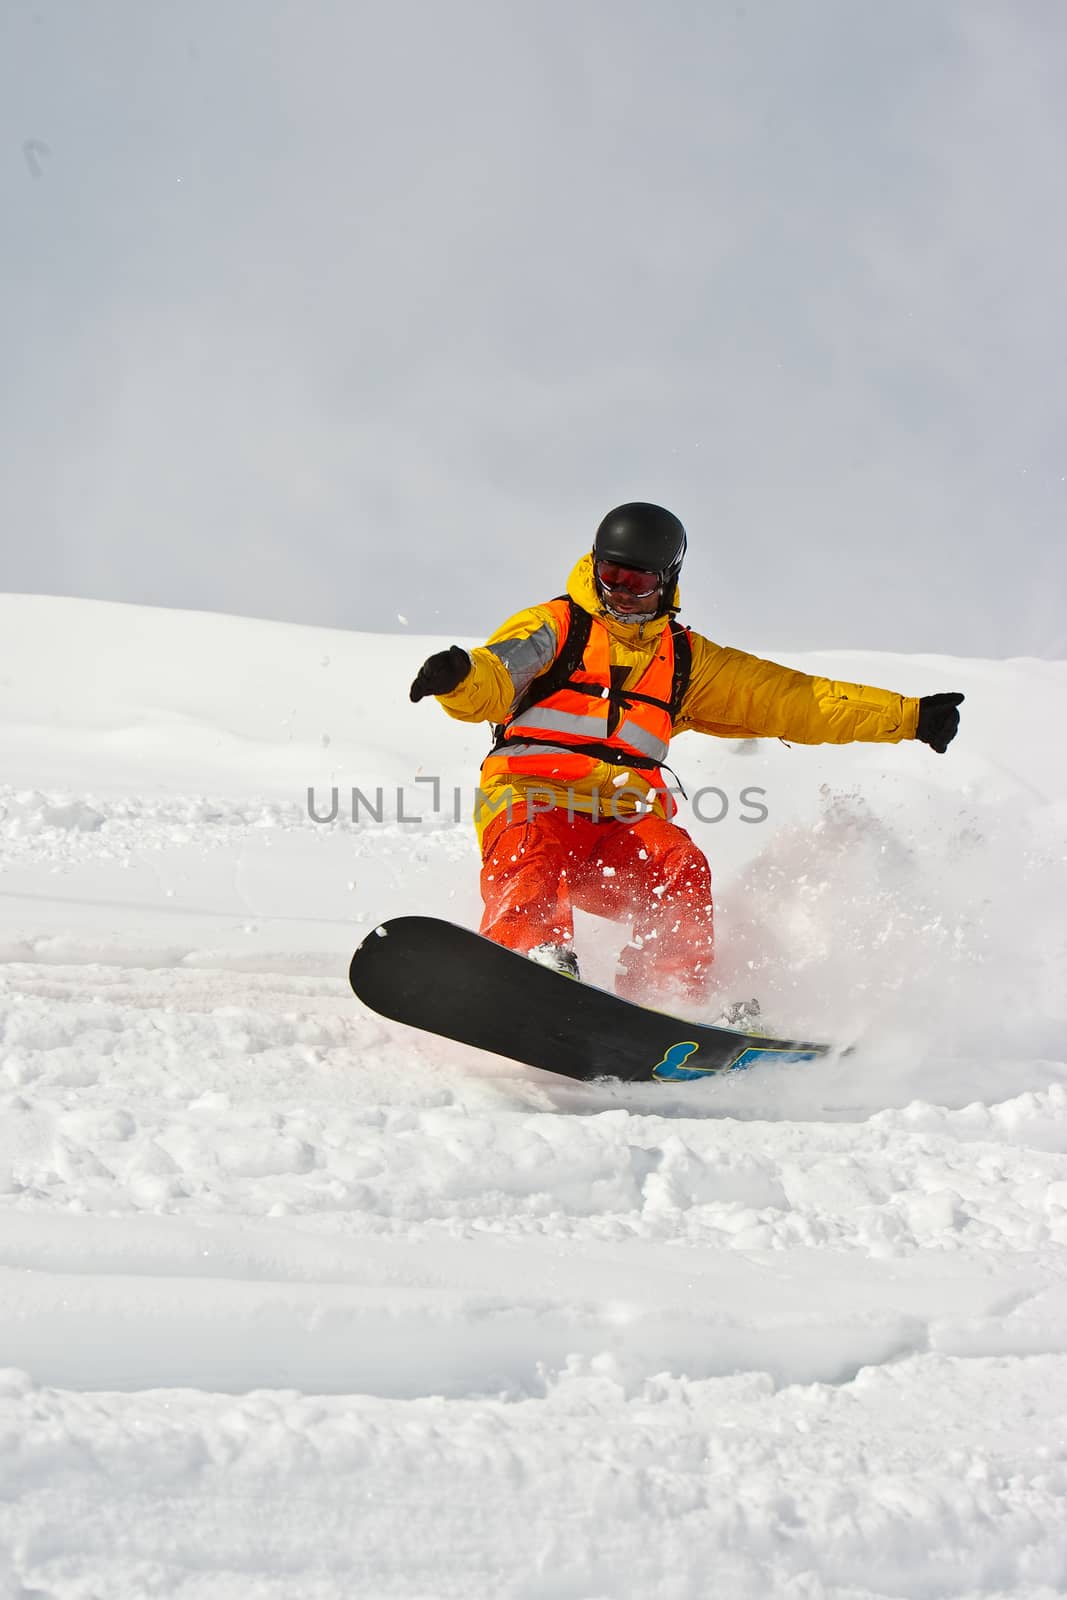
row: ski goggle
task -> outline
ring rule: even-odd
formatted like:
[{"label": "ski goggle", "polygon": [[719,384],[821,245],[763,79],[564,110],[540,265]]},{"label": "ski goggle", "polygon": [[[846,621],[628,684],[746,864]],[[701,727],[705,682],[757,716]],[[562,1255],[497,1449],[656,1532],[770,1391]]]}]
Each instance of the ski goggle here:
[{"label": "ski goggle", "polygon": [[626,567],[601,559],[595,564],[596,575],[602,587],[610,592],[624,593],[636,598],[645,598],[657,593],[661,586],[660,575],[649,571]]}]

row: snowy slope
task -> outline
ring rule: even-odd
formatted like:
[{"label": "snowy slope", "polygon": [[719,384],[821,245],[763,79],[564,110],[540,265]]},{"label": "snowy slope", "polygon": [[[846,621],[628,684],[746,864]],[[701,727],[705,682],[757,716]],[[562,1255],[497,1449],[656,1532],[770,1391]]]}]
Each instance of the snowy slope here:
[{"label": "snowy slope", "polygon": [[[759,993],[774,1023],[859,1042],[849,1058],[680,1088],[583,1088],[412,1034],[361,1010],[344,983],[351,945],[382,916],[416,908],[475,922],[477,858],[467,817],[485,735],[406,699],[410,675],[435,642],[36,597],[0,596],[0,1596],[352,1597],[674,1597],[1052,1595],[1067,1591],[1067,1162],[1062,711],[1067,664],[874,657],[848,652],[793,658],[799,666],[914,692],[964,689],[964,732],[944,759],[919,746],[827,750],[680,738],[674,763],[690,795],[682,811],[716,870],[724,992]],[[588,971],[607,982],[622,932],[587,920],[579,930]],[[381,808],[381,822],[350,816],[353,786]],[[765,821],[744,821],[744,788],[762,789]]]}]

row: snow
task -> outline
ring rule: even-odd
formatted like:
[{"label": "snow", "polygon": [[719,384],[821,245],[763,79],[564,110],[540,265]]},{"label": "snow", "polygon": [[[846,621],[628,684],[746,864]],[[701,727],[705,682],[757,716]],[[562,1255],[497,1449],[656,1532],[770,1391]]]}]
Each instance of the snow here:
[{"label": "snow", "polygon": [[[690,1085],[578,1086],[402,1029],[360,1008],[344,981],[351,946],[382,917],[415,910],[477,922],[477,857],[468,818],[484,736],[406,698],[414,667],[445,640],[375,636],[82,601],[3,595],[0,612],[0,1598],[94,1600],[109,1596],[575,1600],[1051,1596],[1067,1593],[1067,1073],[1064,1027],[1063,663],[822,654],[794,664],[911,692],[964,689],[962,734],[945,758],[918,746],[809,749],[680,738],[675,763],[691,795],[718,786],[731,802],[721,824],[690,823],[715,869],[724,995],[759,994],[768,1025],[856,1043],[852,1055]],[[607,983],[621,931],[585,919],[578,930],[584,967]],[[351,820],[351,788],[381,799],[382,821]],[[764,789],[765,822],[745,821],[744,787]]]}]

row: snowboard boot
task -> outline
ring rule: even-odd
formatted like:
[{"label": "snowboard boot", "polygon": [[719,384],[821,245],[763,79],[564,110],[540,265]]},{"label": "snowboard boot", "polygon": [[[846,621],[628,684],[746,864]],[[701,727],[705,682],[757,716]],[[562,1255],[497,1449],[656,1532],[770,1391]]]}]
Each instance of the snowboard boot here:
[{"label": "snowboard boot", "polygon": [[758,1033],[760,1029],[760,1006],[757,998],[753,998],[749,1000],[732,1002],[724,1006],[716,1021],[717,1025],[747,1033]]},{"label": "snowboard boot", "polygon": [[527,952],[528,958],[561,974],[580,981],[580,974],[576,952],[570,946],[548,943],[541,943]]}]

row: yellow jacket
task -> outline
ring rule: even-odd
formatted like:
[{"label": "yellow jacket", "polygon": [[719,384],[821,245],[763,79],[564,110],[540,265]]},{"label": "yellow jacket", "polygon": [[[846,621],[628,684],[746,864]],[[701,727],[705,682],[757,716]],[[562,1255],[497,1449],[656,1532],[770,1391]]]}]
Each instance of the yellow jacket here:
[{"label": "yellow jacket", "polygon": [[[692,672],[673,733],[691,730],[728,738],[775,737],[798,743],[897,742],[915,737],[919,701],[886,690],[814,677],[691,633]],[[553,612],[541,604],[514,615],[483,646],[472,651],[472,671],[453,693],[437,697],[450,716],[465,722],[505,723],[515,701],[554,658],[558,646]],[[567,786],[544,779],[499,775],[484,780],[474,815],[479,836],[508,803],[519,802],[528,790],[551,791],[560,805],[605,816],[631,813],[642,807],[641,794],[651,793],[650,776],[601,761],[587,779]],[[611,638],[611,664],[630,668],[622,689],[635,686],[651,659],[668,619],[662,617],[634,622],[619,622],[605,611],[596,592],[591,555],[586,554],[576,565],[567,584],[571,598],[605,625]],[[656,796],[652,808],[665,815],[663,798]]]}]

